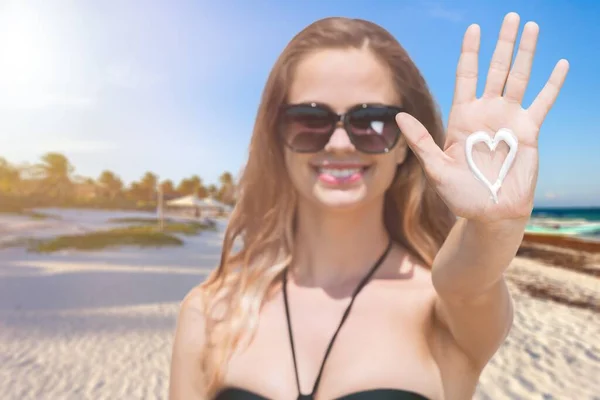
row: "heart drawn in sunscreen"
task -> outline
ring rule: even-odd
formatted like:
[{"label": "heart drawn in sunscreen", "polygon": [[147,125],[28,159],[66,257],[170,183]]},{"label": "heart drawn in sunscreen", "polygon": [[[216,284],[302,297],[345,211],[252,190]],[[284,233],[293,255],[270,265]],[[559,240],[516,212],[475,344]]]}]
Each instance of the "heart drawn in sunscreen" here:
[{"label": "heart drawn in sunscreen", "polygon": [[[474,132],[467,137],[465,144],[465,149],[467,161],[469,166],[476,178],[483,182],[490,191],[494,202],[498,204],[498,198],[497,194],[508,172],[514,161],[518,146],[518,142],[517,138],[510,129],[502,128],[496,132],[494,138],[491,138],[488,133],[481,131]],[[504,141],[509,146],[509,151],[500,170],[497,180],[492,185],[475,164],[472,153],[473,147],[476,143],[483,142],[487,145],[491,152],[494,152],[500,141]]]}]

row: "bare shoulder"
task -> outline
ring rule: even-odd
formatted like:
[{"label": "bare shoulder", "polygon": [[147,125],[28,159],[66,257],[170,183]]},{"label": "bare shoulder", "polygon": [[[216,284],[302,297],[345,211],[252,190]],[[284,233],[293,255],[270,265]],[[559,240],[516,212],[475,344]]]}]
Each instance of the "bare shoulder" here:
[{"label": "bare shoulder", "polygon": [[201,287],[195,287],[187,293],[180,305],[172,349],[170,375],[169,400],[200,399],[204,398],[204,389],[202,385],[202,365],[201,361],[205,340],[204,296]]},{"label": "bare shoulder", "polygon": [[193,348],[200,348],[204,345],[205,327],[204,305],[205,303],[203,289],[197,286],[188,292],[180,304],[177,322],[176,335],[176,339],[185,340],[187,345],[193,345]]},{"label": "bare shoulder", "polygon": [[197,313],[204,314],[204,306],[205,302],[204,297],[205,295],[203,290],[200,286],[196,286],[190,290],[183,299],[180,305],[180,313],[190,313],[197,314]]}]

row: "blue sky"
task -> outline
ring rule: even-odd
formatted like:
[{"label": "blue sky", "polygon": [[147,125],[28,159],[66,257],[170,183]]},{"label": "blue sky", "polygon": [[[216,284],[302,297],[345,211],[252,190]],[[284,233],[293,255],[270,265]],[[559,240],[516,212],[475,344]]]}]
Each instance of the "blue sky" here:
[{"label": "blue sky", "polygon": [[485,75],[503,16],[511,10],[520,13],[523,24],[530,19],[540,24],[540,37],[525,105],[529,105],[560,58],[569,59],[572,68],[559,98],[542,129],[540,140],[540,168],[536,205],[600,205],[600,100],[599,55],[595,49],[600,41],[600,2],[555,0],[551,1],[371,1],[329,0],[277,1],[273,0],[203,1],[88,0],[18,1],[0,0],[0,155],[12,162],[34,162],[46,151],[60,151],[67,155],[80,175],[97,177],[103,169],[112,169],[128,183],[149,170],[174,181],[198,173],[206,183],[214,183],[225,169],[236,174],[244,163],[255,114],[263,86],[274,61],[292,36],[314,20],[329,16],[357,17],[377,22],[396,36],[422,71],[446,119],[451,105],[455,70],[464,29],[471,23],[478,23],[483,31],[479,65]]}]

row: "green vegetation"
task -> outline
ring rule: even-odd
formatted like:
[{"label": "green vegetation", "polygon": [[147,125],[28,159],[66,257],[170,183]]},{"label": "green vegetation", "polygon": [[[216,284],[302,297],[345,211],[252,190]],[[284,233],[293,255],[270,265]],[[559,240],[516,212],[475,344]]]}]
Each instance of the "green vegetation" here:
[{"label": "green vegetation", "polygon": [[[215,228],[196,221],[176,222],[171,219],[165,218],[163,230],[166,232],[180,233],[188,235],[193,235],[203,230],[215,230]],[[157,218],[114,218],[109,220],[109,222],[114,223],[149,225],[158,226],[159,222]]]},{"label": "green vegetation", "polygon": [[52,252],[68,249],[81,250],[98,250],[110,247],[125,246],[153,247],[172,246],[179,246],[183,245],[183,241],[174,234],[195,235],[208,228],[204,225],[196,222],[184,223],[165,223],[162,231],[158,228],[156,219],[151,226],[148,222],[143,225],[138,225],[108,230],[75,235],[66,235],[46,240],[33,241],[29,243],[28,250],[32,252],[37,252],[41,253]]},{"label": "green vegetation", "polygon": [[[108,222],[113,223],[136,224],[158,224],[158,219],[156,218],[140,218],[130,217],[126,217],[124,218],[112,218],[108,220]],[[166,223],[171,223],[172,221],[171,219],[165,218],[164,221]]]},{"label": "green vegetation", "polygon": [[52,219],[56,219],[60,218],[57,216],[47,214],[33,211],[26,210],[21,213],[21,215],[27,216],[33,219],[39,220]]},{"label": "green vegetation", "polygon": [[183,243],[179,238],[165,233],[154,230],[143,231],[141,230],[114,230],[103,232],[96,232],[79,235],[67,235],[44,241],[40,241],[30,246],[28,250],[34,252],[42,253],[53,252],[67,249],[82,250],[100,250],[108,247],[125,246],[153,247],[182,245]]},{"label": "green vegetation", "polygon": [[18,237],[13,239],[0,241],[0,249],[5,249],[15,247],[24,248],[29,248],[36,245],[39,241],[39,239],[24,237]]},{"label": "green vegetation", "polygon": [[175,223],[171,223],[165,224],[164,229],[165,232],[181,233],[187,235],[194,235],[198,233],[203,230],[213,230],[216,228],[212,228],[204,224],[197,222],[185,222]]},{"label": "green vegetation", "polygon": [[0,213],[25,216],[38,220],[53,218],[58,218],[58,217],[30,210],[26,208],[10,202],[1,202],[2,198],[0,195]]}]

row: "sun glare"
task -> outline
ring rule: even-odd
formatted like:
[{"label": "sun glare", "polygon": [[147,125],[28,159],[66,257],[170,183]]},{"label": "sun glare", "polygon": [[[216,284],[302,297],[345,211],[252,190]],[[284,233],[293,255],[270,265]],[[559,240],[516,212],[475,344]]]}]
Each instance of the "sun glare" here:
[{"label": "sun glare", "polygon": [[0,97],[20,97],[32,91],[38,92],[47,86],[52,84],[53,72],[52,51],[48,27],[40,17],[33,10],[29,9],[21,2],[12,2],[0,14]]}]

